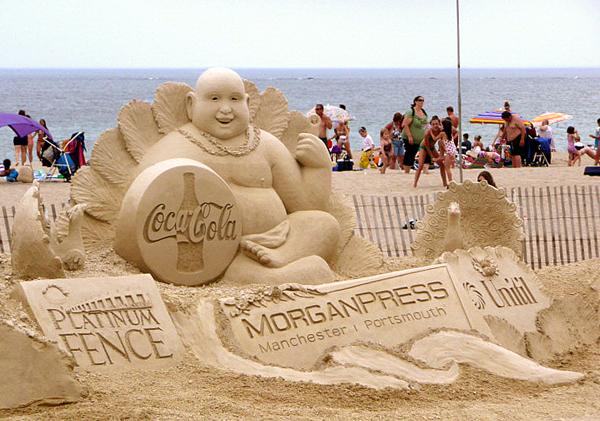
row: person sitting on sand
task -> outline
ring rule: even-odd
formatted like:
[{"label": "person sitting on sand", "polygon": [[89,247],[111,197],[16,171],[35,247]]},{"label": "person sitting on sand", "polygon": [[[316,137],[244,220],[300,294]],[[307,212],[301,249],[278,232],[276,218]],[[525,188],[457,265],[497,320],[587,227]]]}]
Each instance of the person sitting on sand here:
[{"label": "person sitting on sand", "polygon": [[580,141],[580,137],[577,131],[572,125],[567,128],[567,138],[569,158],[568,166],[574,166],[575,162],[579,160],[579,167],[581,164],[581,158],[583,154],[586,154],[592,158],[592,159],[596,160],[596,154],[587,146],[583,145]]},{"label": "person sitting on sand", "polygon": [[[249,273],[258,276],[267,273],[259,268],[281,268],[295,262],[296,273],[309,274],[302,281],[323,282],[314,278],[323,273],[332,273],[326,261],[334,255],[341,230],[336,219],[327,212],[331,191],[331,167],[329,153],[323,142],[310,133],[298,134],[296,154],[292,154],[282,142],[269,133],[250,125],[249,96],[246,92],[243,80],[235,71],[222,68],[212,68],[205,71],[198,79],[195,90],[187,94],[185,104],[190,122],[169,133],[149,149],[138,166],[140,172],[152,165],[173,158],[185,158],[197,160],[211,168],[229,185],[242,215],[242,239],[238,253],[229,266],[228,273],[233,277],[242,277]],[[285,277],[286,272],[276,272]]]},{"label": "person sitting on sand", "polygon": [[11,167],[11,163],[10,159],[4,159],[3,162],[3,167],[1,171],[0,169],[0,177],[4,177],[9,175],[10,174],[12,170]]}]

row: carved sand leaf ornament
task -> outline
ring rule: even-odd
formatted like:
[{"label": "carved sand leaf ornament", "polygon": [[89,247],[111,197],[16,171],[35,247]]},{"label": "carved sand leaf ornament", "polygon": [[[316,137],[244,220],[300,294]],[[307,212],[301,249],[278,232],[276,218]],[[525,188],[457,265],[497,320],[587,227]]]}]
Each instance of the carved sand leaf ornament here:
[{"label": "carved sand leaf ornament", "polygon": [[112,223],[118,215],[124,194],[123,189],[118,186],[107,181],[91,166],[85,166],[78,170],[72,180],[72,184],[70,192],[71,197],[77,203],[87,205],[85,211],[88,214],[102,221]]},{"label": "carved sand leaf ornament", "polygon": [[460,225],[462,233],[463,247],[467,249],[477,246],[502,246],[510,248],[520,257],[524,238],[523,223],[517,212],[516,205],[507,199],[504,190],[499,190],[490,186],[486,183],[474,183],[467,180],[462,184],[451,182],[447,191],[438,193],[436,202],[431,206],[426,207],[425,216],[417,225],[418,229],[415,240],[411,246],[415,256],[431,260],[441,255],[443,250],[443,242],[447,232],[449,215],[447,210],[452,202],[458,203],[461,215],[460,220]]},{"label": "carved sand leaf ornament", "polygon": [[290,118],[289,105],[282,92],[273,87],[269,87],[260,94],[260,107],[257,115],[254,121],[254,125],[280,139],[284,132],[288,127]]},{"label": "carved sand leaf ornament", "polygon": [[243,82],[245,87],[246,93],[249,97],[249,102],[250,120],[253,124],[256,117],[261,104],[260,101],[260,93],[257,87],[253,82],[243,79]]},{"label": "carved sand leaf ornament", "polygon": [[167,134],[190,121],[187,113],[186,104],[186,97],[188,93],[193,92],[193,88],[184,83],[178,82],[168,82],[161,85],[157,88],[152,106],[152,111],[157,125],[161,134]]},{"label": "carved sand leaf ornament", "polygon": [[117,117],[118,127],[125,141],[126,148],[137,162],[141,160],[149,148],[155,144],[161,136],[154,118],[151,104],[145,101],[141,101],[133,100],[122,107]]},{"label": "carved sand leaf ornament", "polygon": [[109,182],[119,185],[125,188],[131,183],[131,177],[134,169],[137,163],[125,147],[125,141],[118,128],[113,128],[103,132],[95,142],[91,153],[90,164],[101,176]]},{"label": "carved sand leaf ornament", "polygon": [[495,338],[501,346],[523,356],[527,356],[527,347],[523,336],[520,331],[507,321],[497,316],[485,315],[484,319],[490,328]]}]

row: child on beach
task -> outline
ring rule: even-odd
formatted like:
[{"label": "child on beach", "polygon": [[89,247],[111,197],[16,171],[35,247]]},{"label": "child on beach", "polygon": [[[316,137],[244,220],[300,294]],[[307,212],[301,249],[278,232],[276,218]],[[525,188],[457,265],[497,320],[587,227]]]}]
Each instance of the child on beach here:
[{"label": "child on beach", "polygon": [[380,148],[376,148],[372,138],[368,135],[367,130],[364,126],[359,129],[359,133],[363,139],[362,155],[359,164],[359,169],[367,169],[368,167],[373,168],[377,168],[377,167],[374,161],[374,157],[373,152]]},{"label": "child on beach", "polygon": [[[444,119],[442,122],[442,131],[440,135],[439,142],[440,154],[441,154],[448,183],[452,181],[452,177],[451,168],[452,168],[457,156],[457,149],[453,139],[453,127],[450,119]],[[440,168],[442,172],[444,170]]]},{"label": "child on beach", "polygon": [[380,131],[380,142],[381,146],[380,155],[380,160],[382,163],[380,170],[381,174],[384,174],[386,169],[391,166],[391,162],[392,150],[393,144],[392,146],[391,132],[385,128]]},{"label": "child on beach", "polygon": [[433,116],[430,122],[431,128],[426,131],[423,140],[419,146],[418,161],[418,167],[415,174],[414,186],[416,189],[420,175],[425,165],[426,157],[429,156],[432,163],[437,163],[440,168],[440,173],[443,183],[443,187],[447,186],[445,166],[444,167],[443,157],[438,152],[435,147],[436,143],[441,139],[442,132],[442,128],[440,120],[437,116]]},{"label": "child on beach", "polygon": [[8,176],[12,170],[11,167],[11,163],[10,159],[4,159],[2,168],[0,170],[0,177]]}]

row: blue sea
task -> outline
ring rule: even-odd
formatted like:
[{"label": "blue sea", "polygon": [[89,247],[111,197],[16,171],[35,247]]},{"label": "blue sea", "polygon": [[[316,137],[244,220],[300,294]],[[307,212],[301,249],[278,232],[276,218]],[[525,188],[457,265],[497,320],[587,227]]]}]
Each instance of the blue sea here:
[{"label": "blue sea", "polygon": [[[152,100],[156,87],[168,81],[184,82],[192,86],[204,69],[0,69],[0,113],[16,113],[22,108],[34,119],[44,118],[55,140],[67,139],[76,131],[85,131],[88,157],[95,141],[102,132],[117,125],[116,118],[121,107],[133,99]],[[458,115],[458,81],[456,69],[235,69],[242,77],[255,82],[261,91],[270,86],[282,90],[289,103],[290,109],[305,113],[319,103],[335,105],[344,104],[355,120],[350,123],[352,149],[360,149],[361,143],[357,128],[364,125],[377,143],[379,136],[379,130],[390,121],[396,111],[405,112],[416,95],[425,97],[424,107],[430,117],[434,115],[446,116],[446,106],[452,105]],[[573,119],[553,125],[558,151],[566,151],[566,128],[570,125],[576,126],[585,144],[593,142],[587,135],[594,133],[600,113],[600,69],[571,68],[565,69],[461,69],[462,131],[470,134],[471,139],[479,133],[487,147],[499,129],[496,125],[477,125],[469,123],[469,119],[481,112],[502,108],[507,99],[511,104],[512,109],[528,120],[546,111],[561,112],[573,115]],[[13,133],[8,127],[0,128],[0,159],[14,159]]]}]

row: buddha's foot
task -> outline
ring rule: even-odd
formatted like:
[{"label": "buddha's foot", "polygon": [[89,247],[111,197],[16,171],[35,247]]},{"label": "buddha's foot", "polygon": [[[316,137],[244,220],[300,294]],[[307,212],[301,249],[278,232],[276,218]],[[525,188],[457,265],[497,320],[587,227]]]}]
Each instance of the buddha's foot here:
[{"label": "buddha's foot", "polygon": [[286,242],[290,229],[290,225],[289,220],[286,220],[274,228],[262,234],[253,234],[244,236],[240,244],[241,250],[250,258],[268,267],[281,267],[288,263],[283,257],[282,252],[277,249]]}]

